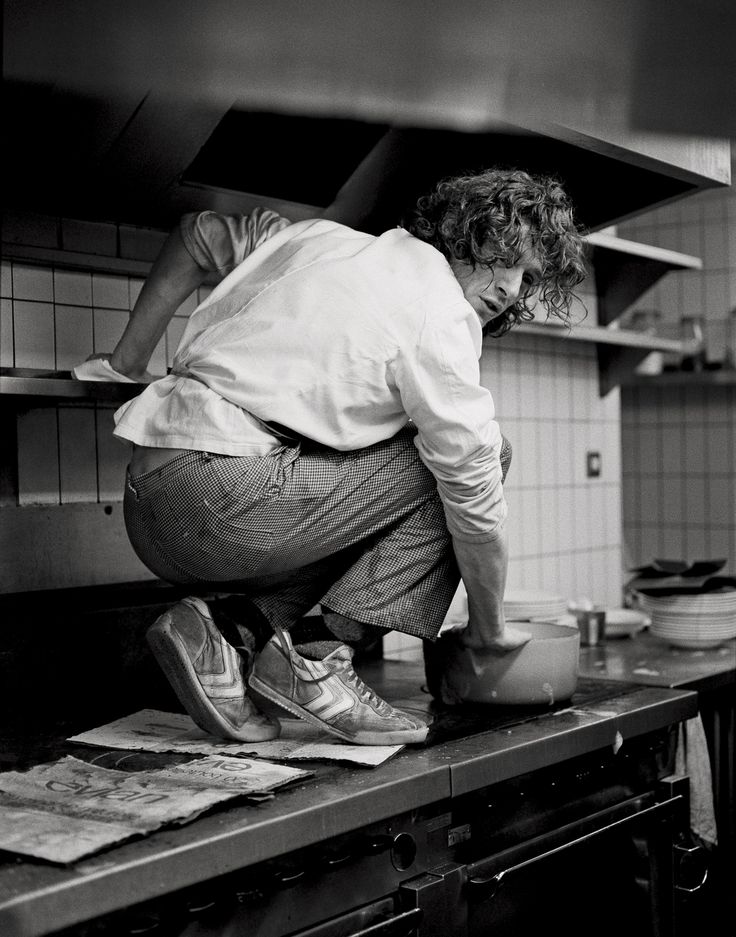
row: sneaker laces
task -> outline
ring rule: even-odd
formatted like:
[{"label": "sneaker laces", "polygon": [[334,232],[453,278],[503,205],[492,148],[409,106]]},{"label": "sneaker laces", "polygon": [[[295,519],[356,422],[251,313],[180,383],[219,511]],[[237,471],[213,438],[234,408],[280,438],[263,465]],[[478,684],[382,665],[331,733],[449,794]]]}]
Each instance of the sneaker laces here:
[{"label": "sneaker laces", "polygon": [[387,715],[393,713],[393,708],[390,704],[375,693],[360,677],[351,665],[349,661],[342,661],[340,667],[348,683],[352,686],[361,701],[370,703],[379,713]]},{"label": "sneaker laces", "polygon": [[[395,711],[390,704],[375,693],[359,676],[353,667],[351,659],[337,657],[339,650],[327,656],[332,664],[336,665],[336,669],[343,671],[346,680],[353,688],[360,700],[373,706],[380,715],[389,715]],[[294,650],[289,636],[284,630],[274,623],[274,630],[294,673],[298,679],[305,679],[305,675],[295,666],[302,657]],[[347,646],[341,645],[343,649]]]}]

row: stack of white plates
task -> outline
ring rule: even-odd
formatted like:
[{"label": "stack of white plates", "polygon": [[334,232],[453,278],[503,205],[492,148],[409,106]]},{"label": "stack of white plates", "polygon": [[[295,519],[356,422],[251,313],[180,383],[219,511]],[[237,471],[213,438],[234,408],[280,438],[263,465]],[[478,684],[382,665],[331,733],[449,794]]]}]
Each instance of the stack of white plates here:
[{"label": "stack of white plates", "polygon": [[538,591],[515,591],[504,594],[504,613],[507,620],[528,621],[535,619],[553,620],[567,614],[567,601],[561,597]]},{"label": "stack of white plates", "polygon": [[547,616],[535,617],[530,621],[541,623],[551,623],[567,627],[578,628],[578,624],[576,616],[571,613],[567,613],[561,616]]},{"label": "stack of white plates", "polygon": [[675,594],[664,596],[641,596],[642,607],[650,615],[651,621],[650,632],[677,647],[690,648],[702,648],[715,647],[727,640],[736,637],[736,590],[719,592],[692,594]]}]

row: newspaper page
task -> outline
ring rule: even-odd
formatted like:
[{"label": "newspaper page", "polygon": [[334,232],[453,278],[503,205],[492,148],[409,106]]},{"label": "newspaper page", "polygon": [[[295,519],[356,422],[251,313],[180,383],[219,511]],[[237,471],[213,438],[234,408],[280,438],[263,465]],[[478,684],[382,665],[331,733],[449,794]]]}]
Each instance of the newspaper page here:
[{"label": "newspaper page", "polygon": [[252,760],[211,755],[167,768],[145,771],[129,772],[100,767],[70,756],[20,772],[0,773],[0,849],[64,864],[70,863],[106,847],[152,831],[166,824],[189,822],[218,803],[247,795],[259,795],[311,775],[309,771],[293,767]]},{"label": "newspaper page", "polygon": [[110,748],[156,752],[181,752],[212,755],[248,756],[276,761],[320,760],[343,761],[371,767],[378,766],[399,752],[404,746],[368,746],[343,743],[326,733],[321,733],[302,720],[281,719],[282,731],[280,737],[272,741],[255,743],[219,739],[204,732],[186,715],[145,709],[92,730],[71,737],[68,741]]}]

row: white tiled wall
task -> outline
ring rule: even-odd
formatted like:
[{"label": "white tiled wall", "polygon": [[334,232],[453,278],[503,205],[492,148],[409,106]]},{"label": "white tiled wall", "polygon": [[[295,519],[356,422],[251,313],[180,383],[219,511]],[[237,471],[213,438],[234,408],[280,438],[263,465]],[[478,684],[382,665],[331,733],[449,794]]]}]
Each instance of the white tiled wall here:
[{"label": "white tiled wall", "polygon": [[[644,564],[656,557],[679,559],[727,558],[730,574],[736,574],[736,387],[699,384],[696,378],[687,384],[662,388],[639,387],[626,390],[622,397],[624,526],[626,554],[632,566]],[[684,315],[704,315],[710,336],[709,357],[716,358],[724,333],[721,325],[736,306],[736,190],[733,186],[701,193],[619,226],[621,236],[699,256],[704,270],[670,273],[636,302],[635,308],[658,309],[666,322],[675,323]],[[732,176],[736,179],[736,159],[732,164]]]},{"label": "white tiled wall", "polygon": [[[15,261],[4,261],[2,282],[3,318],[0,324],[0,341],[3,367],[69,370],[92,353],[112,351],[123,331],[143,282],[140,278],[91,272],[78,272]],[[171,335],[163,337],[151,360],[150,370],[155,374],[165,374],[182,329],[180,321],[175,320],[170,327]],[[191,310],[189,304],[177,312],[177,318],[187,316]]]},{"label": "white tiled wall", "polygon": [[[124,329],[144,280],[136,277],[67,269],[15,261],[2,261],[2,317],[0,321],[0,365],[7,367],[68,371],[94,353],[112,351]],[[114,408],[109,405],[76,405],[37,407],[18,416],[19,505],[121,500],[127,448],[112,438]],[[188,317],[209,288],[204,287],[180,307],[154,353],[149,369],[155,374],[165,374],[171,362]]]},{"label": "white tiled wall", "polygon": [[632,566],[642,565],[656,558],[697,560],[722,558],[728,560],[724,572],[736,576],[736,386],[637,387],[625,389],[622,400],[624,523],[626,549]]},{"label": "white tiled wall", "polygon": [[[571,342],[564,350],[544,339],[509,336],[498,343],[487,346],[483,359],[483,381],[493,393],[502,430],[512,443],[515,452],[505,488],[509,507],[510,572],[508,589],[542,589],[571,598],[588,594],[595,602],[617,602],[620,598],[620,493],[619,402],[616,390],[603,399],[598,396],[598,371],[594,348]],[[586,453],[601,453],[601,477],[586,478]]]}]

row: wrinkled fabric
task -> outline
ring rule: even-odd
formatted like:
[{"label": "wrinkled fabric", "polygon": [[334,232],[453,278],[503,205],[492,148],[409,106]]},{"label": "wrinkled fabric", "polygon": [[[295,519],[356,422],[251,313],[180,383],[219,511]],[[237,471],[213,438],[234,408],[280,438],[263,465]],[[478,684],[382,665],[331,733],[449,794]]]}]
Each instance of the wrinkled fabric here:
[{"label": "wrinkled fabric", "polygon": [[153,471],[127,478],[124,506],[125,523],[131,543],[141,560],[161,579],[193,586],[193,591],[243,594],[271,626],[288,630],[316,604],[350,620],[434,640],[460,578],[434,480],[420,459],[410,430],[404,430],[391,440],[354,452],[343,453],[306,446],[282,447],[270,456],[252,459],[214,455],[195,451],[181,454]]},{"label": "wrinkled fabric", "polygon": [[702,718],[698,715],[681,723],[679,729],[675,768],[675,773],[679,775],[688,775],[690,783],[690,829],[705,842],[712,845],[717,845],[717,830],[713,794],[713,786],[710,759]]},{"label": "wrinkled fabric", "polygon": [[275,217],[248,216],[252,222],[224,222],[213,212],[205,216],[191,216],[182,229],[184,240],[197,262],[223,274],[237,264],[193,314],[179,344],[171,374],[157,381],[116,412],[116,435],[145,446],[204,450],[224,455],[263,456],[278,448],[280,429],[338,451],[355,451],[391,438],[410,421],[416,426],[415,446],[436,481],[449,531],[460,540],[480,541],[494,540],[506,516],[499,457],[501,437],[490,392],[480,385],[481,325],[442,254],[398,228],[375,237],[323,219],[280,226]]}]

